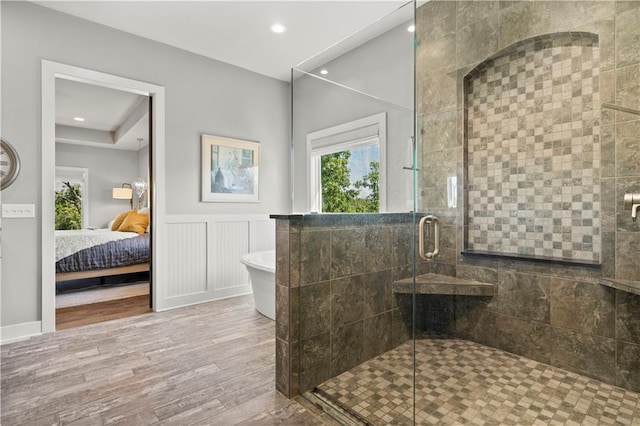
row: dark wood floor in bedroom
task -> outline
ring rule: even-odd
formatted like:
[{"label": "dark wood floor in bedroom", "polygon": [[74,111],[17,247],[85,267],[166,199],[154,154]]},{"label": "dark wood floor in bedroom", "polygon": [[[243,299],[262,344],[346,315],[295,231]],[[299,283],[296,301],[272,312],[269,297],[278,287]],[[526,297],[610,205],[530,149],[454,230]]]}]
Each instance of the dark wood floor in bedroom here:
[{"label": "dark wood floor in bedroom", "polygon": [[149,295],[138,296],[83,305],[56,309],[56,329],[60,330],[102,322],[110,320],[134,316],[152,312],[149,306]]},{"label": "dark wood floor in bedroom", "polygon": [[275,323],[255,311],[251,296],[241,296],[172,310],[103,322],[34,337],[26,341],[6,344],[1,347],[1,411],[0,424],[5,425],[150,425],[307,425],[338,425],[334,421],[303,400],[289,400],[275,391]]}]

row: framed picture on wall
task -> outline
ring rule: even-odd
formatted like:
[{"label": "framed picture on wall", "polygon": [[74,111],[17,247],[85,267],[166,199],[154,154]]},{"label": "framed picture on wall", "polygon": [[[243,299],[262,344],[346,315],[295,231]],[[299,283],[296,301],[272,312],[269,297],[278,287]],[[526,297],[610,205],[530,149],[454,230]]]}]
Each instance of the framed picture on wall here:
[{"label": "framed picture on wall", "polygon": [[202,134],[202,176],[201,181],[203,202],[259,202],[259,142]]}]

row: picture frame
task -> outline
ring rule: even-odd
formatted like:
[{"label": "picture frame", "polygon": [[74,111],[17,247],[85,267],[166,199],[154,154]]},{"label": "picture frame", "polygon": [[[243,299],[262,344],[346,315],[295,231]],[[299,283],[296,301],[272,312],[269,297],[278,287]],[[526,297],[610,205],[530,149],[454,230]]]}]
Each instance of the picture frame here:
[{"label": "picture frame", "polygon": [[202,173],[201,177],[202,197],[202,202],[259,202],[259,142],[231,138],[213,135],[203,134],[201,138],[202,148]]}]

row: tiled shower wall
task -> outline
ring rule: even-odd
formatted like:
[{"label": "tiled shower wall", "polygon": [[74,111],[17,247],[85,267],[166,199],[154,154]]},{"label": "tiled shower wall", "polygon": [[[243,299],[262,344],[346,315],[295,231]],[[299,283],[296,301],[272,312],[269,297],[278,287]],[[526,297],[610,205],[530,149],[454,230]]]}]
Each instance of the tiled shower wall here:
[{"label": "tiled shower wall", "polygon": [[[523,259],[502,259],[462,255],[465,245],[465,208],[462,202],[451,208],[447,204],[447,176],[457,176],[460,183],[464,177],[464,76],[486,59],[517,42],[546,34],[571,31],[592,33],[598,36],[600,101],[640,109],[640,1],[540,1],[443,1],[433,0],[416,9],[417,114],[421,117],[422,211],[437,215],[441,220],[441,255],[428,267],[434,272],[497,283],[497,294],[492,298],[433,299],[422,296],[427,318],[436,310],[450,312],[456,319],[454,332],[463,337],[635,390],[640,390],[640,296],[600,285],[602,277],[640,281],[640,222],[634,223],[622,206],[623,195],[628,192],[640,192],[640,117],[594,105],[600,112],[600,174],[592,177],[601,190],[601,266],[587,266],[541,263]],[[464,200],[464,185],[458,185],[458,200]]]},{"label": "tiled shower wall", "polygon": [[465,77],[464,90],[465,114],[464,150],[467,176],[466,248],[475,251],[540,258],[599,263],[601,250],[600,221],[599,49],[597,35],[574,32],[549,34],[515,43],[483,62]]},{"label": "tiled shower wall", "polygon": [[276,216],[276,387],[282,393],[290,397],[312,390],[317,385],[399,345],[411,337],[411,297],[393,297],[391,286],[392,281],[412,276],[413,271],[412,218],[410,214],[375,214],[315,215]]}]

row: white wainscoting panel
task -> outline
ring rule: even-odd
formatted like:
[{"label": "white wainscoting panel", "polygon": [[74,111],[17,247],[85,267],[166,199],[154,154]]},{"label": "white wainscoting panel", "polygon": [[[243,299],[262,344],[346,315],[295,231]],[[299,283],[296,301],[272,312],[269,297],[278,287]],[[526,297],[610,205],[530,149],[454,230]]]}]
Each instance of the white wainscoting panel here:
[{"label": "white wainscoting panel", "polygon": [[207,291],[207,222],[203,223],[170,223],[166,225],[167,240],[168,244],[167,249],[167,297],[172,297]]},{"label": "white wainscoting panel", "polygon": [[230,222],[224,221],[218,221],[213,224],[212,246],[213,252],[218,254],[211,258],[212,270],[210,275],[213,284],[216,289],[222,289],[243,286],[248,283],[248,274],[244,265],[240,263],[240,257],[244,254],[249,252],[249,233],[250,221],[244,221],[243,222],[237,221]]},{"label": "white wainscoting panel", "polygon": [[166,246],[164,251],[166,258],[164,269],[167,279],[164,291],[158,296],[161,300],[159,311],[167,309],[250,293],[251,288],[248,274],[245,267],[240,261],[241,254],[265,250],[275,250],[275,221],[268,218],[268,215],[241,214],[237,215],[166,215],[164,233]]},{"label": "white wainscoting panel", "polygon": [[268,219],[266,220],[256,220],[251,222],[251,230],[250,234],[251,240],[250,242],[251,252],[273,250],[275,250],[275,220]]}]

